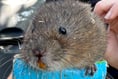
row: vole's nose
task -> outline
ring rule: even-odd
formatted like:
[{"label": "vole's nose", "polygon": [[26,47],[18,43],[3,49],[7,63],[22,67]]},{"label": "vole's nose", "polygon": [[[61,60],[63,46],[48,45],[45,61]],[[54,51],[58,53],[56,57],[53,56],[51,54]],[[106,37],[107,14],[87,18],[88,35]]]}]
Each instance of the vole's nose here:
[{"label": "vole's nose", "polygon": [[39,49],[35,49],[32,51],[34,56],[39,58],[37,59],[39,59],[43,56],[43,52]]}]

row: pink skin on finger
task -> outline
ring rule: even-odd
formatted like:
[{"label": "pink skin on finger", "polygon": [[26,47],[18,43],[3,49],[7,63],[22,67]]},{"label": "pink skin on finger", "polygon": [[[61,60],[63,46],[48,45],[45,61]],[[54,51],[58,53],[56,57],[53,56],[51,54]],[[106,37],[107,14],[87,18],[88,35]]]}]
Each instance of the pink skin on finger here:
[{"label": "pink skin on finger", "polygon": [[112,20],[118,17],[118,2],[116,3],[114,3],[112,7],[109,11],[104,18],[110,20]]},{"label": "pink skin on finger", "polygon": [[118,62],[117,64],[118,58],[118,39],[114,32],[110,31],[108,34],[108,43],[107,47],[108,45],[105,55],[105,57],[109,64],[114,67],[118,69]]},{"label": "pink skin on finger", "polygon": [[96,5],[94,9],[94,12],[98,15],[102,17],[105,15],[106,15],[106,14],[112,6],[113,4],[113,2],[111,2],[108,0],[107,1],[103,0],[101,1],[99,1]]}]

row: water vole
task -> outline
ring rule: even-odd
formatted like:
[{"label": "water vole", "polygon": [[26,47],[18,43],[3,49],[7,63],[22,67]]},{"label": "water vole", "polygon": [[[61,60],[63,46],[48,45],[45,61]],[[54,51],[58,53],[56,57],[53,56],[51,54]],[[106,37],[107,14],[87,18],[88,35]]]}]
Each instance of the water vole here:
[{"label": "water vole", "polygon": [[93,64],[97,61],[103,59],[106,47],[106,33],[105,26],[95,14],[91,12],[89,5],[76,1],[66,0],[68,1],[61,1],[46,3],[41,6],[37,11],[35,16],[32,20],[32,22],[29,27],[25,35],[24,41],[23,48],[21,51],[22,58],[29,64],[33,67],[36,68],[41,68],[45,70],[60,70],[65,68],[74,67],[80,68],[88,66]]}]

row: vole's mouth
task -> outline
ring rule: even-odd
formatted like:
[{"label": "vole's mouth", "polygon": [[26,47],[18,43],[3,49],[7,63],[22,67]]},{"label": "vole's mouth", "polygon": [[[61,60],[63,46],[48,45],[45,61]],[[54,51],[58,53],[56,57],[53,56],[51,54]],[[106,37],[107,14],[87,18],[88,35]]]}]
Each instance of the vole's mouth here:
[{"label": "vole's mouth", "polygon": [[38,58],[37,63],[39,68],[42,69],[46,69],[46,63],[45,65],[41,58],[43,57],[43,53],[45,52],[41,52],[40,49],[37,48],[37,49],[32,50],[34,55],[34,56]]},{"label": "vole's mouth", "polygon": [[39,60],[38,60],[37,64],[38,62],[38,67],[45,70],[46,69],[46,65],[43,61]]}]

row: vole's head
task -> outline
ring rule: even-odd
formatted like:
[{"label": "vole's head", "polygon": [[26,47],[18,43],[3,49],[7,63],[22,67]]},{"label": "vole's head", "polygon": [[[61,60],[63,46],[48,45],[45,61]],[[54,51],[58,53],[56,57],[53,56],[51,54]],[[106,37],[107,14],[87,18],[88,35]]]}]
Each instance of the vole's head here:
[{"label": "vole's head", "polygon": [[100,59],[103,55],[105,51],[106,45],[106,37],[105,28],[102,22],[95,16],[90,11],[90,9],[88,5],[81,3],[78,1],[59,1],[57,2],[51,2],[47,4],[44,4],[39,10],[36,15],[33,19],[32,24],[28,27],[30,27],[26,33],[22,51],[22,56],[23,54],[25,58],[23,59],[25,60],[32,66],[36,68],[41,68],[47,70],[53,70],[66,68],[71,67],[76,67],[80,68],[94,63],[96,61]]}]

